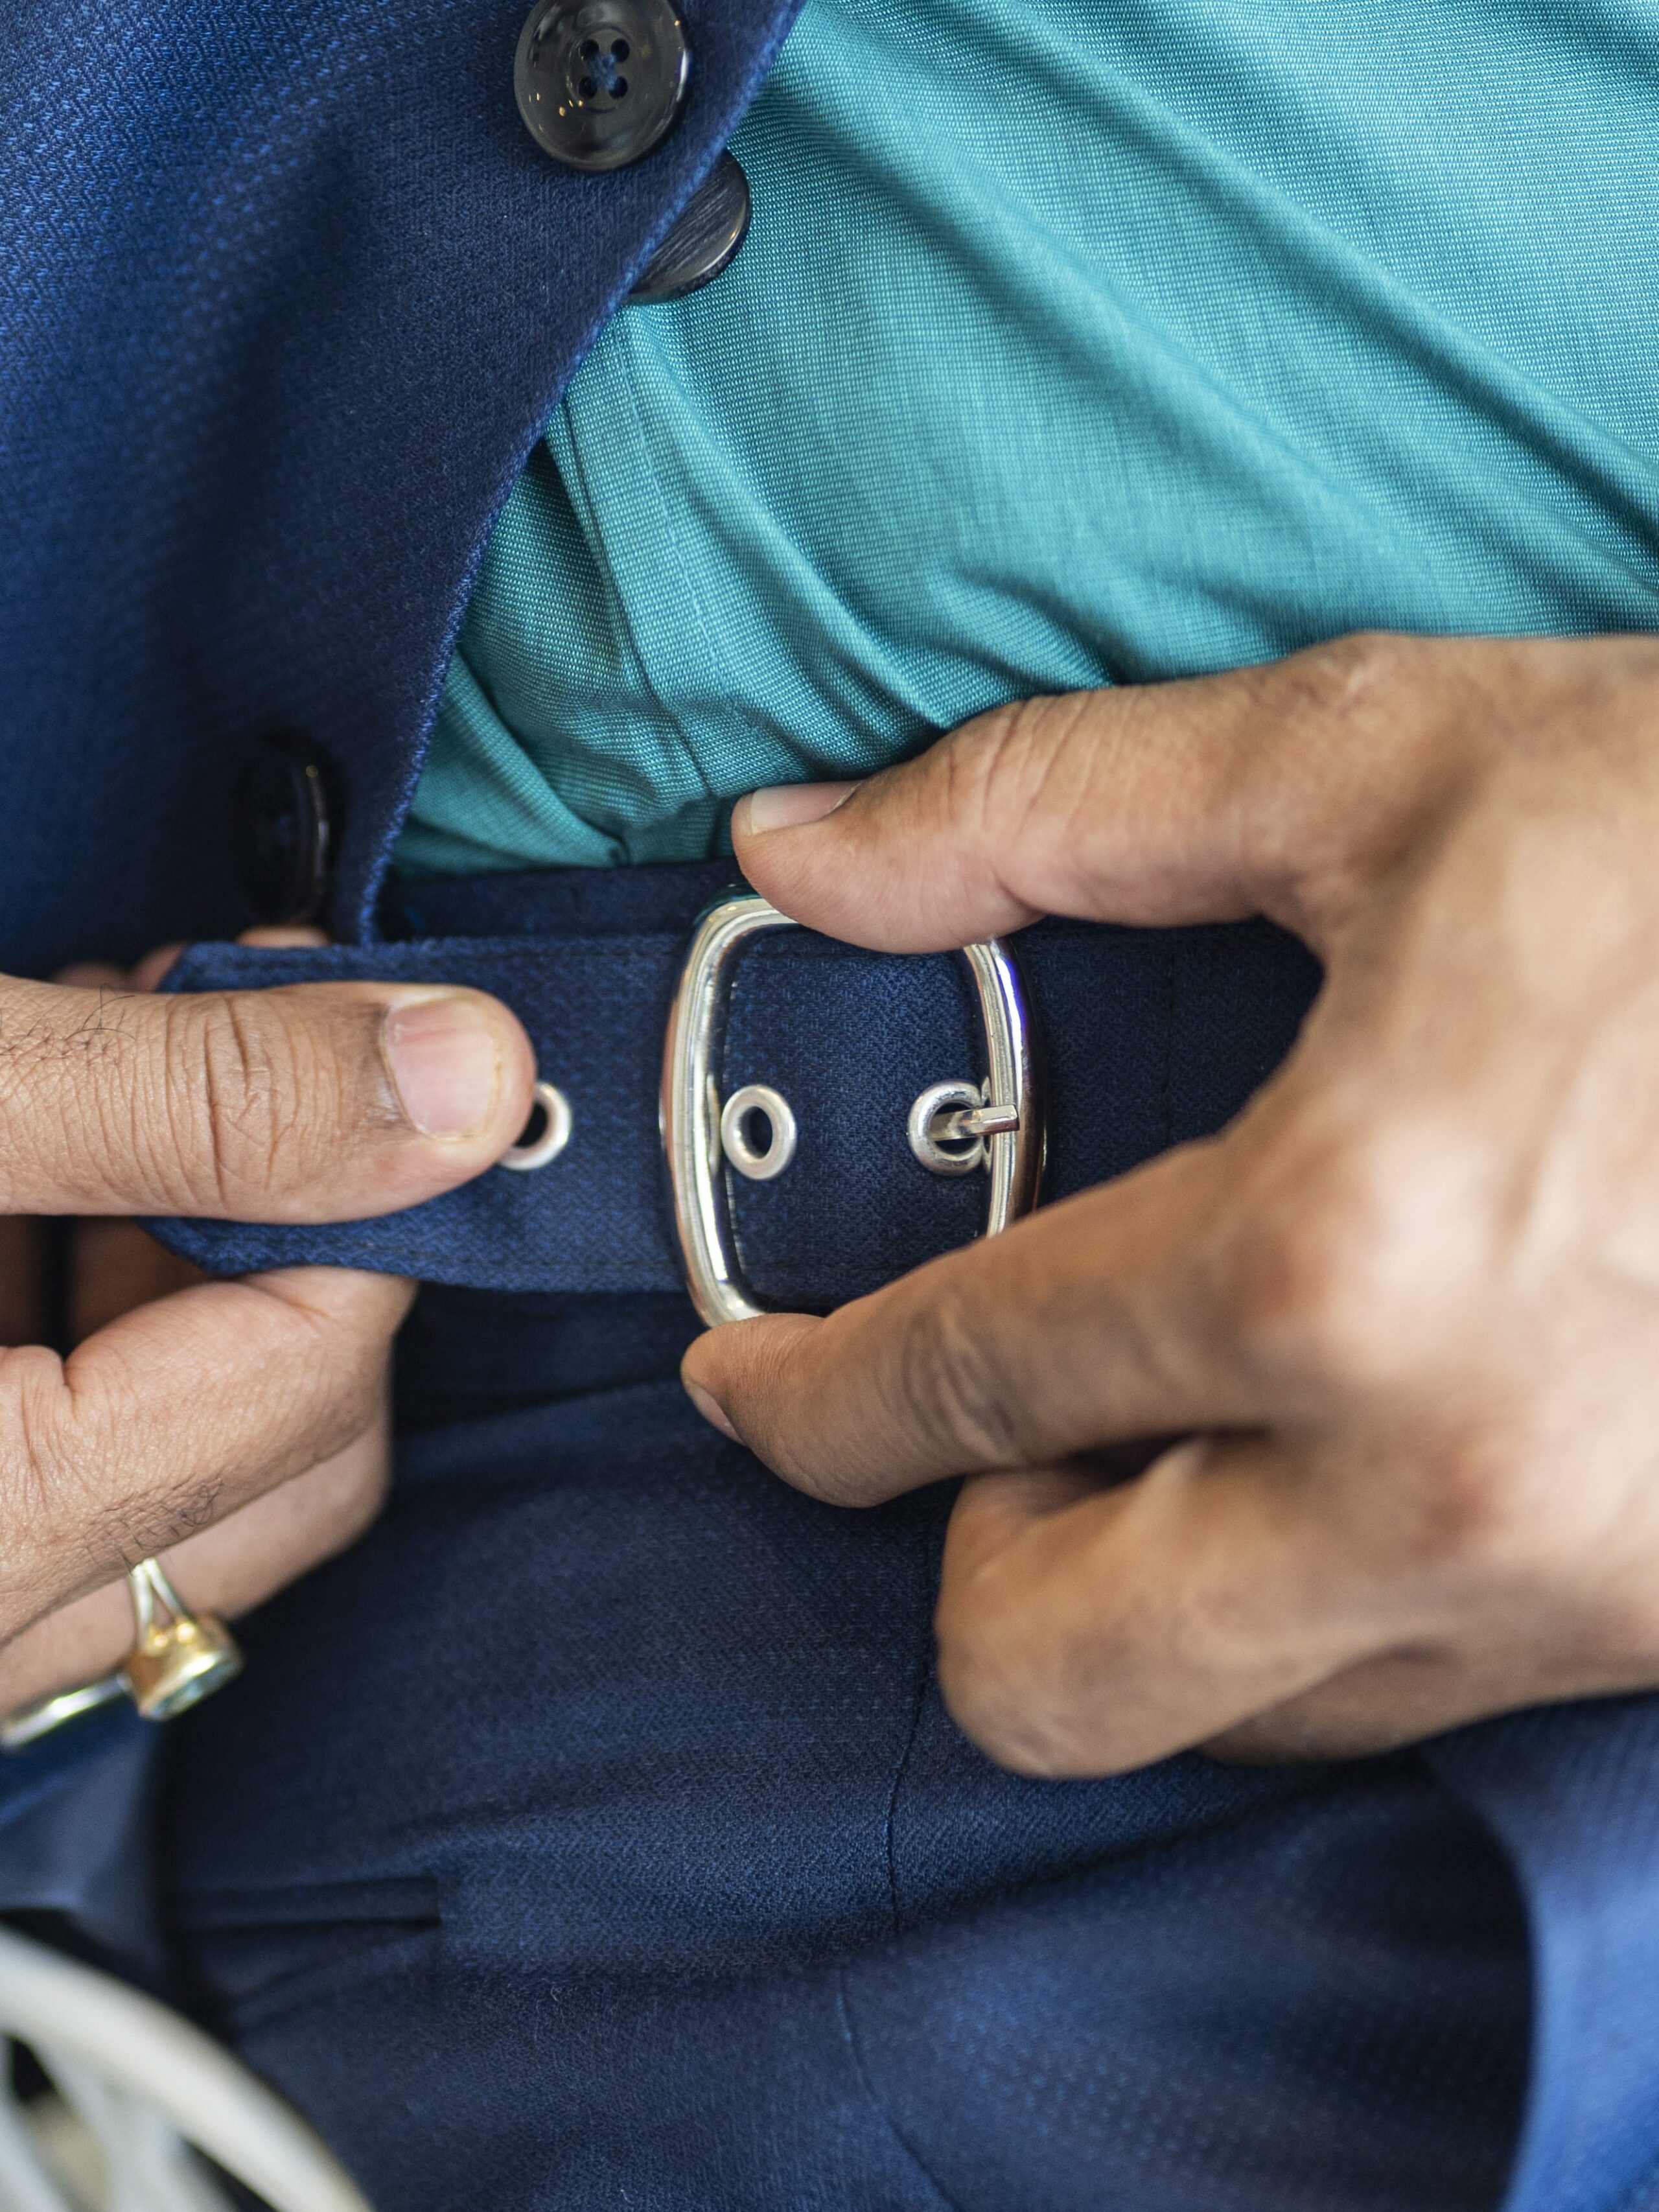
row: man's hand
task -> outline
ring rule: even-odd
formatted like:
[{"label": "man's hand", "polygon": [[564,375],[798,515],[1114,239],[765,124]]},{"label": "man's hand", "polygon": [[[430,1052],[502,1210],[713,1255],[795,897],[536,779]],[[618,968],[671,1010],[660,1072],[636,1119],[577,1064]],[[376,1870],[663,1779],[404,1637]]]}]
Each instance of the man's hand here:
[{"label": "man's hand", "polygon": [[[70,1243],[68,1360],[40,1346],[33,1215],[166,1212],[257,1220],[328,1220],[389,1211],[449,1189],[491,1164],[523,1128],[534,1075],[529,1043],[507,1009],[474,992],[340,983],[239,994],[148,995],[171,956],[162,954],[130,977],[86,970],[52,987],[0,979],[0,1711],[109,1669],[132,1642],[131,1610],[120,1577],[143,1555],[160,1552],[188,1605],[241,1611],[352,1539],[377,1511],[386,1477],[386,1355],[412,1289],[397,1279],[317,1267],[211,1283],[120,1219],[81,1219]],[[256,933],[254,942],[317,941],[312,933]]]},{"label": "man's hand", "polygon": [[[824,812],[836,790],[758,793],[733,825],[746,873],[778,905],[821,931],[890,951],[944,948],[1017,927],[1044,911],[1153,926],[1267,914],[1301,934],[1325,960],[1328,981],[1291,1058],[1231,1127],[942,1261],[825,1320],[771,1316],[703,1336],[684,1363],[693,1394],[792,1483],[848,1504],[969,1473],[949,1534],[939,1618],[942,1685],[957,1719],[997,1759],[1055,1777],[1120,1771],[1199,1743],[1247,1758],[1369,1752],[1522,1704],[1659,1685],[1659,647],[1633,640],[1533,643],[1367,638],[1220,678],[1034,702],[982,718]],[[1161,1438],[1164,1446],[1135,1480],[1108,1480],[1102,1450]]]}]

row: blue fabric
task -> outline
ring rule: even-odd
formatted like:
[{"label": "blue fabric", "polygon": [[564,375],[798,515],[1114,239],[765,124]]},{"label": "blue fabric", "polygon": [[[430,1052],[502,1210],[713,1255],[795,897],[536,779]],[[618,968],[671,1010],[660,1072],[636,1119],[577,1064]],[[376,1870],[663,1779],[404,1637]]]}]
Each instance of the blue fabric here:
[{"label": "blue fabric", "polygon": [[[928,1596],[942,1498],[846,1517],[795,1498],[696,1423],[670,1381],[676,1302],[653,1292],[607,1309],[613,1341],[568,1336],[550,1294],[496,1327],[495,1412],[434,1386],[385,1528],[249,1625],[250,1674],[173,1735],[163,1861],[205,2008],[325,2123],[393,2208],[939,2206],[1010,2212],[1117,2198],[1140,2211],[1491,2203],[1502,2191],[1528,2033],[1523,1908],[1539,1966],[1512,2212],[1631,2212],[1658,2200],[1659,2132],[1642,2058],[1656,2044],[1655,1704],[1647,1698],[1529,1717],[1458,1738],[1422,1760],[1240,1778],[1188,1760],[1120,1784],[1050,1789],[998,1776],[948,1729],[927,1679]],[[329,754],[344,799],[335,933],[367,933],[479,547],[573,366],[750,97],[788,9],[697,0],[696,75],[684,126],[635,171],[580,179],[541,161],[513,114],[507,67],[521,0],[19,2],[0,22],[0,637],[6,805],[0,817],[0,959],[15,969],[234,927],[222,805],[243,745],[278,723],[305,727]],[[1617,566],[1645,574],[1644,298],[1647,16],[1511,10],[1560,93],[1558,141],[1516,170],[1554,215],[1530,226],[1488,218],[1461,275],[1475,304],[1419,331],[1465,374],[1474,454],[1531,419],[1541,476],[1504,533],[1523,571],[1541,508],[1565,501],[1592,544],[1619,517]],[[114,1899],[109,1789],[134,1783],[131,1728],[84,1733],[0,1773],[0,1896],[18,1905]],[[1343,619],[1304,541],[1320,468],[1289,519],[1251,495],[1249,416],[1218,393],[1202,465],[1239,473],[1240,522],[1308,623]],[[1310,231],[1283,213],[1277,164],[1348,21],[1311,17],[1301,96],[1262,99],[1255,258],[1297,260]],[[1610,409],[1532,403],[1559,371],[1540,356],[1492,368],[1474,342],[1529,289],[1550,301],[1550,343],[1576,377],[1623,363]],[[1206,77],[1194,40],[1132,8],[1121,39],[1165,58],[1168,96],[1194,118],[1260,46]],[[1413,535],[1431,491],[1389,468],[1384,422],[1376,540]],[[1424,17],[1372,18],[1379,129]],[[1330,183],[1382,212],[1416,188],[1351,149]],[[1445,17],[1468,79],[1510,29],[1498,9]],[[1544,567],[1539,586],[1571,628],[1620,604]],[[1230,176],[1200,132],[1184,142],[1195,216]],[[428,1327],[491,1334],[483,1291],[452,1291]],[[1458,574],[1467,542],[1424,538],[1425,577]],[[1600,197],[1607,220],[1577,258],[1568,215]],[[1584,261],[1606,273],[1590,315],[1571,288]],[[1420,170],[1464,159],[1453,131],[1428,144]],[[1307,370],[1264,354],[1252,392]],[[449,914],[447,939],[496,927]],[[1386,304],[1402,269],[1364,280]]]},{"label": "blue fabric", "polygon": [[[570,373],[731,132],[790,21],[793,0],[697,0],[689,104],[672,137],[634,169],[599,179],[559,168],[535,150],[514,112],[510,74],[525,0],[19,0],[0,17],[0,509],[12,524],[0,537],[0,971],[44,975],[77,957],[129,957],[169,939],[229,933],[246,922],[228,829],[235,775],[267,733],[300,728],[330,759],[340,800],[327,923],[340,939],[372,935],[379,891],[483,543]],[[54,1905],[114,1941],[107,1854],[137,1808],[141,1777],[112,1757],[102,1815],[58,1818],[56,1798],[131,1724],[31,1760],[0,1762],[0,1902]],[[127,1954],[144,1955],[143,1914],[126,1914]]]},{"label": "blue fabric", "polygon": [[247,1674],[175,1729],[166,1847],[170,1917],[209,2019],[325,2128],[385,2212],[1443,2212],[1497,2204],[1524,2089],[1529,1984],[1519,1899],[1491,1838],[1413,1757],[1328,1770],[1230,1770],[1188,1757],[1110,1784],[1048,1785],[1007,1776],[970,1750],[944,1715],[931,1676],[931,1613],[945,1495],[846,1515],[793,1493],[697,1421],[671,1376],[435,1425],[404,1441],[390,1516],[367,1543],[249,1621]]},{"label": "blue fabric", "polygon": [[0,1909],[73,1923],[79,1940],[132,1971],[159,1980],[167,1965],[156,1923],[153,1828],[159,1731],[140,1723],[131,1710],[106,1708],[20,1753],[4,1754],[0,1771]]},{"label": "blue fabric", "polygon": [[[574,1131],[560,1158],[532,1174],[498,1169],[426,1206],[374,1220],[299,1229],[200,1221],[155,1224],[168,1245],[219,1273],[317,1260],[411,1274],[428,1282],[550,1293],[675,1291],[684,1283],[657,1127],[657,1091],[667,1017],[692,921],[712,892],[734,884],[728,864],[649,870],[641,884],[599,876],[589,891],[558,873],[495,880],[483,908],[493,931],[511,912],[515,934],[429,938],[371,947],[275,951],[220,945],[192,947],[168,981],[185,990],[371,975],[465,983],[495,993],[526,1022],[541,1073],[566,1091]],[[977,1234],[985,1216],[986,1178],[933,1176],[911,1154],[905,1130],[910,1103],[930,1083],[983,1075],[985,1052],[965,964],[956,955],[892,960],[793,930],[765,936],[737,957],[714,1073],[722,1097],[750,1081],[779,1088],[795,1112],[799,1134],[795,1162],[770,1182],[726,1177],[733,1233],[751,1288],[771,1304],[830,1306],[865,1291]],[[1297,941],[1264,924],[1158,933],[1049,922],[1023,932],[1018,944],[1043,1043],[1049,1194],[1064,1196],[1227,1121],[1286,1050],[1317,982],[1317,967]],[[428,928],[474,903],[461,884],[422,890],[414,909]],[[641,903],[649,928],[626,927]]]},{"label": "blue fabric", "polygon": [[1653,1994],[1659,1986],[1659,1698],[1649,1697],[1606,1705],[1528,1713],[1444,1739],[1428,1751],[1432,1767],[1506,1844],[1528,1904],[1534,1971],[1532,2082],[1528,2117],[1505,2212],[1644,2212],[1659,2203],[1659,2136],[1652,2112]]},{"label": "blue fabric", "polygon": [[754,186],[754,225],[734,266],[699,295],[613,319],[568,390],[485,554],[398,866],[447,871],[696,857],[718,848],[730,799],[757,784],[869,772],[981,708],[1036,693],[1236,666],[1350,629],[1558,632],[1653,627],[1659,605],[1659,447],[1652,405],[1659,173],[1632,154],[1652,138],[1659,36],[1651,9],[1408,0],[1385,11],[1317,0],[1153,0],[1104,7],[1097,0],[810,0],[734,143]]},{"label": "blue fabric", "polygon": [[611,176],[579,175],[541,155],[515,114],[511,65],[526,0],[13,0],[0,21],[0,641],[6,805],[0,817],[0,968],[41,973],[77,955],[130,956],[170,939],[227,933],[243,921],[226,830],[234,778],[250,746],[272,730],[300,729],[332,761],[344,803],[328,922],[344,939],[366,932],[483,541],[574,367],[728,136],[787,27],[793,0],[696,0],[689,103],[676,131],[643,162]]},{"label": "blue fabric", "polygon": [[[1506,2212],[1631,2212],[1659,2173],[1645,2057],[1659,2031],[1659,1698],[1529,1715],[1449,1737],[1420,1758],[1249,1772],[1186,1758],[1106,1784],[1036,1785],[998,1772],[950,1724],[930,1671],[930,1616],[946,1492],[851,1517],[801,1500],[690,1416],[672,1374],[696,1320],[671,1289],[554,1296],[562,1268],[608,1265],[600,1231],[650,1219],[656,1139],[601,1123],[605,1141],[551,1212],[505,1176],[495,1197],[338,1231],[173,1227],[210,1265],[341,1255],[473,1279],[539,1269],[534,1293],[426,1291],[404,1350],[398,1487],[388,1521],[356,1552],[251,1623],[253,1662],[241,1684],[175,1731],[170,1919],[215,2021],[320,2120],[388,2205],[606,2206],[629,2188],[663,2207],[954,2206],[957,2212],[1224,2212],[1504,2205]],[[1091,1181],[1224,1118],[1287,1046],[1317,975],[1301,947],[1264,927],[1136,933],[1044,924],[1023,940],[1049,1032],[1057,1185]],[[743,1231],[759,1280],[842,1295],[906,1206],[901,1136],[827,1152],[818,1098],[909,1094],[969,1028],[951,963],[874,961],[803,935],[764,942],[726,1047],[730,1075],[781,1072],[800,1103],[799,1203]],[[723,867],[569,872],[419,886],[404,922],[445,933],[379,950],[402,974],[465,975],[520,993],[544,1058],[577,1033],[587,1080],[649,1086],[660,1007],[590,979],[644,958],[667,989],[683,931]],[[360,957],[201,947],[188,980],[355,971]],[[932,1246],[969,1234],[979,1194],[924,1179]],[[447,2116],[442,2156],[374,2121],[440,2094]],[[446,2023],[441,2049],[406,2033],[416,2003]]]}]

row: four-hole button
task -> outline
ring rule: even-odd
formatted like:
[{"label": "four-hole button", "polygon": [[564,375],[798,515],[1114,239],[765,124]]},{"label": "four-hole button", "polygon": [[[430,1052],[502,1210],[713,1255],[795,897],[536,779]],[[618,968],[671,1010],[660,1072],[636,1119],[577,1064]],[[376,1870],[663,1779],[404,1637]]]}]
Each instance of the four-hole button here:
[{"label": "four-hole button", "polygon": [[685,97],[690,56],[683,24],[667,0],[538,0],[520,34],[515,64],[515,91],[520,114],[537,143],[555,160],[581,171],[616,170],[636,161],[660,141],[678,115]]}]

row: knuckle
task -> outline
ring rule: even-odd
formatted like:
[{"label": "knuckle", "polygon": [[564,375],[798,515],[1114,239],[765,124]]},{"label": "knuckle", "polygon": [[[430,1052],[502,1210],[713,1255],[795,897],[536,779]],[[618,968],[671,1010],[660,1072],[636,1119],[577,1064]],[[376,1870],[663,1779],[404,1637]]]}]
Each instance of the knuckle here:
[{"label": "knuckle", "polygon": [[1395,1461],[1398,1499],[1381,1561],[1402,1588],[1415,1589],[1464,1636],[1493,1639],[1522,1626],[1540,1655],[1570,1645],[1573,1612],[1586,1606],[1596,1638],[1609,1626],[1615,1612],[1605,1559],[1583,1499],[1564,1492],[1559,1456],[1531,1452],[1510,1425],[1493,1424],[1421,1444],[1404,1468]]},{"label": "knuckle", "polygon": [[1041,1583],[1034,1585],[1004,1561],[992,1561],[968,1577],[946,1571],[936,1613],[937,1668],[942,1699],[957,1725],[991,1759],[1011,1771],[1038,1778],[1058,1779],[1104,1771],[1113,1762],[1089,1720],[1093,1709],[1085,1655],[1050,1620]]},{"label": "knuckle", "polygon": [[1576,1413],[1565,1419],[1547,1387],[1518,1389],[1510,1376],[1489,1401],[1462,1409],[1418,1441],[1407,1480],[1399,1486],[1409,1565],[1540,1610],[1537,1618],[1560,1608],[1575,1590],[1595,1589],[1595,1610],[1599,1618],[1611,1593],[1602,1563],[1625,1551],[1628,1491],[1583,1433]]},{"label": "knuckle", "polygon": [[[386,1331],[358,1339],[325,1304],[312,1310],[285,1298],[283,1327],[273,1335],[251,1309],[242,1329],[265,1346],[233,1405],[210,1390],[184,1404],[158,1396],[151,1368],[106,1342],[92,1370],[39,1346],[0,1352],[0,1521],[9,1535],[0,1567],[0,1641],[92,1584],[188,1539],[274,1483],[334,1460],[327,1516],[339,1549],[376,1516],[386,1480]],[[236,1293],[255,1300],[265,1295],[250,1284]]]},{"label": "knuckle", "polygon": [[1093,702],[1088,694],[1074,693],[1023,699],[988,710],[945,742],[940,751],[945,808],[950,818],[979,837],[992,853],[1007,850],[1036,817],[1071,819],[1081,800],[1098,748],[1075,741],[1088,724]]},{"label": "knuckle", "polygon": [[1353,895],[1373,866],[1373,848],[1389,843],[1394,806],[1380,799],[1399,752],[1401,731],[1416,720],[1413,702],[1423,696],[1418,669],[1423,642],[1385,633],[1355,633],[1306,649],[1252,672],[1253,703],[1262,738],[1243,782],[1238,830],[1247,869],[1258,880],[1295,884],[1338,905]]},{"label": "knuckle", "polygon": [[204,1000],[196,1018],[204,1097],[207,1159],[218,1197],[228,1201],[242,1191],[267,1189],[274,1180],[293,1121],[292,1103],[299,1088],[283,1027],[258,1018],[246,999],[228,994]]},{"label": "knuckle", "polygon": [[1474,1436],[1442,1443],[1427,1456],[1413,1489],[1413,1508],[1407,1522],[1406,1543],[1410,1565],[1421,1571],[1476,1577],[1483,1582],[1529,1582],[1535,1571],[1559,1571],[1557,1517],[1537,1511],[1538,1501],[1512,1454],[1494,1440]]},{"label": "knuckle", "polygon": [[291,1019],[275,1000],[246,993],[174,998],[164,1054],[166,1104],[155,1132],[166,1145],[165,1170],[182,1178],[193,1201],[231,1208],[256,1206],[321,1166],[332,1115],[331,1066],[304,1024]]},{"label": "knuckle", "polygon": [[33,1347],[6,1354],[0,1373],[0,1485],[15,1565],[25,1563],[22,1577],[54,1605],[88,1581],[127,1567],[196,1532],[216,1516],[226,1485],[220,1474],[187,1475],[149,1486],[133,1484],[131,1466],[149,1455],[135,1437],[143,1427],[143,1409],[137,1383],[117,1377],[94,1392],[76,1394],[58,1355]]},{"label": "knuckle", "polygon": [[945,739],[933,756],[925,787],[933,803],[931,811],[957,837],[974,848],[994,836],[998,821],[1006,821],[1007,792],[1012,769],[1019,758],[1020,708],[1012,705],[994,709]]},{"label": "knuckle", "polygon": [[1275,1152],[1267,1184],[1255,1187],[1238,1212],[1225,1262],[1240,1339],[1253,1367],[1279,1385],[1349,1393],[1395,1386],[1441,1359],[1463,1316],[1462,1303],[1486,1229],[1476,1178],[1458,1175],[1455,1161],[1436,1133],[1370,1120],[1338,1130],[1297,1133]]},{"label": "knuckle", "polygon": [[939,1625],[938,1675],[945,1707],[965,1735],[997,1764],[1009,1770],[1042,1778],[1057,1778],[1068,1771],[1069,1733],[1040,1676],[1035,1680],[1025,1639],[942,1606]]},{"label": "knuckle", "polygon": [[1362,1382],[1378,1356],[1379,1313],[1372,1284],[1375,1258],[1363,1210],[1345,1194],[1310,1195],[1294,1216],[1259,1225],[1249,1238],[1238,1290],[1241,1336],[1254,1364],[1283,1384],[1335,1388]]},{"label": "knuckle", "polygon": [[82,1480],[76,1455],[64,1448],[64,1382],[63,1360],[43,1346],[8,1350],[0,1360],[0,1492],[8,1536],[4,1569],[3,1626],[9,1631],[22,1625],[38,1599],[42,1581],[52,1577],[55,1564],[76,1527],[74,1504]]},{"label": "knuckle", "polygon": [[1328,738],[1333,726],[1357,730],[1368,727],[1378,714],[1395,716],[1399,713],[1401,683],[1412,672],[1419,651],[1418,641],[1390,632],[1363,631],[1347,634],[1295,653],[1278,665],[1292,718],[1309,722]]}]

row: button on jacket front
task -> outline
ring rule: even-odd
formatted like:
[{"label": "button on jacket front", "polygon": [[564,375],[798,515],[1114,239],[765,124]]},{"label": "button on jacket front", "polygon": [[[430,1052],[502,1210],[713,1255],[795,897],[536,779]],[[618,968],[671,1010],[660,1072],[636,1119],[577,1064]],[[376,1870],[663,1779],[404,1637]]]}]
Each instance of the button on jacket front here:
[{"label": "button on jacket front", "polygon": [[666,0],[555,0],[535,8],[524,27],[516,57],[515,82],[520,112],[536,143],[555,159],[580,171],[605,172],[627,167],[647,155],[673,125],[684,102],[691,62],[684,25]]}]

